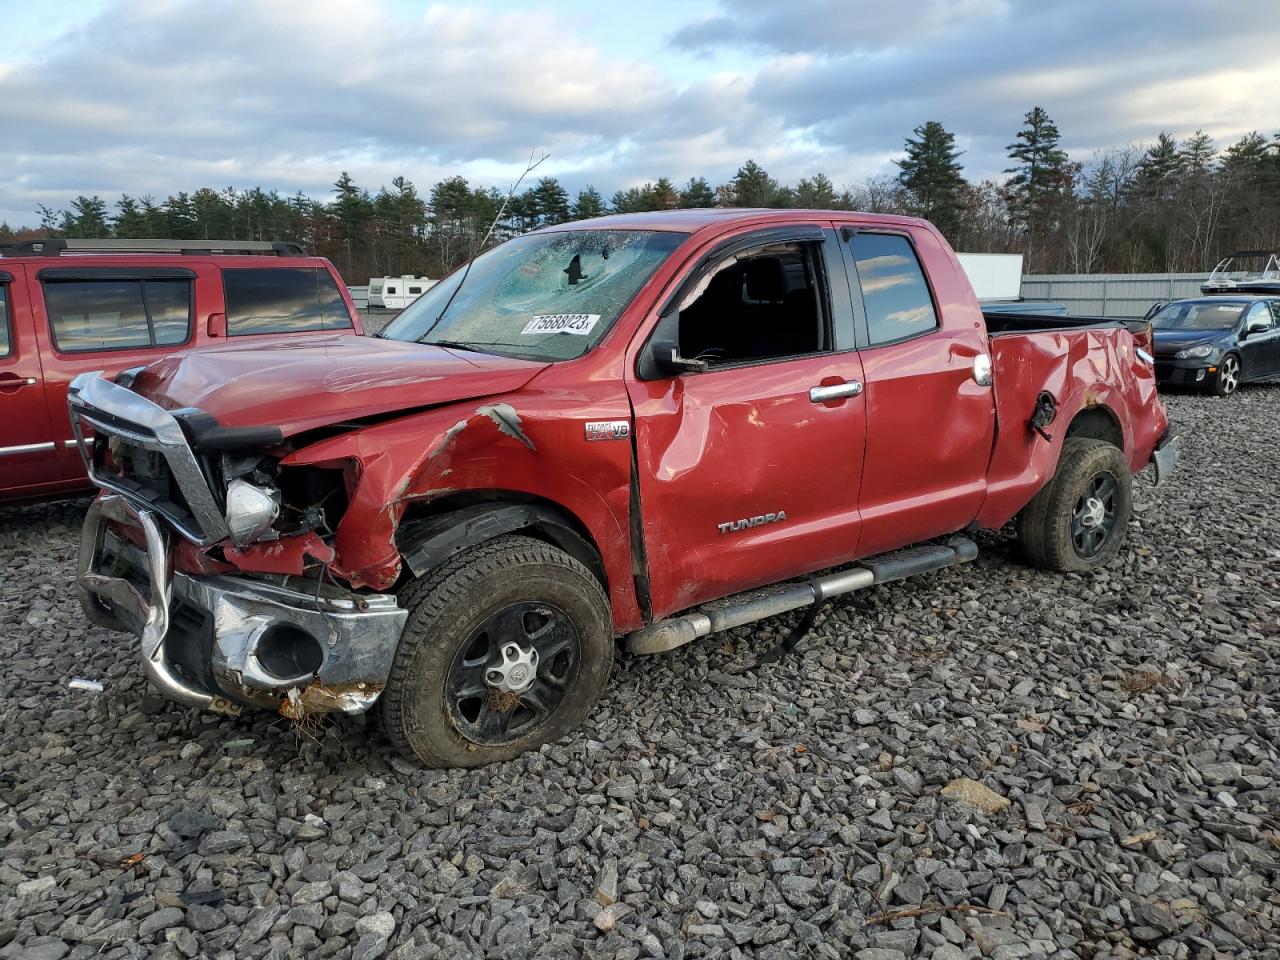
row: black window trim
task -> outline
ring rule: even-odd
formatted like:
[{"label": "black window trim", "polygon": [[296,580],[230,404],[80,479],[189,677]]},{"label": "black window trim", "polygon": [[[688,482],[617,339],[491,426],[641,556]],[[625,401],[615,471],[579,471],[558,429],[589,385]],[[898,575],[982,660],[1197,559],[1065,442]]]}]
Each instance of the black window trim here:
[{"label": "black window trim", "polygon": [[[253,336],[286,336],[304,333],[310,334],[335,332],[348,329],[354,331],[356,327],[355,320],[342,293],[343,287],[329,270],[322,266],[284,266],[271,264],[264,267],[251,267],[229,266],[221,269],[221,277],[223,297],[223,313],[225,320],[227,338]],[[319,304],[319,274],[324,274],[333,285],[347,320],[346,326],[325,326],[294,331],[289,330],[272,332],[252,331],[238,333],[232,332],[232,319],[228,309],[227,278],[229,273],[248,273],[264,269],[269,270],[314,271],[317,275],[317,300]]]},{"label": "black window trim", "polygon": [[[0,359],[7,359],[15,354],[15,337],[9,296],[7,292],[0,304],[0,329],[5,334],[4,345],[4,350],[0,352]],[[13,275],[5,271],[0,271],[0,288],[13,282]]]},{"label": "black window trim", "polygon": [[[150,343],[110,347],[68,348],[59,344],[56,326],[48,304],[48,297],[44,296],[44,307],[45,319],[55,351],[60,354],[71,355],[147,350],[175,350],[190,345],[194,338],[196,325],[195,285],[195,273],[191,271],[176,271],[182,275],[137,276],[135,271],[133,276],[100,275],[86,276],[87,273],[98,274],[97,270],[70,269],[65,270],[49,269],[38,272],[43,296],[48,282],[101,282],[109,280],[133,281],[139,284],[139,291],[147,324]],[[188,317],[186,337],[174,343],[156,344],[154,324],[145,290],[146,280],[180,280],[188,280]],[[116,268],[103,268],[104,272],[111,273]],[[49,275],[64,273],[68,276]],[[168,272],[167,268],[156,268]]]},{"label": "black window trim", "polygon": [[97,268],[75,267],[59,267],[38,269],[36,276],[41,281],[61,281],[142,280],[188,279],[194,281],[198,275],[193,270],[173,267],[101,267]]},{"label": "black window trim", "polygon": [[[908,230],[882,226],[864,228],[851,224],[845,224],[840,227],[849,278],[851,295],[856,291],[857,296],[853,297],[858,327],[859,350],[871,350],[900,344],[939,333],[942,329],[942,315],[929,273],[924,266],[924,261],[912,235]],[[868,315],[852,245],[855,236],[860,233],[901,237],[907,242],[912,252],[929,296],[935,319],[934,325],[931,329],[884,341],[872,342]]]},{"label": "black window trim", "polygon": [[819,224],[798,224],[793,226],[769,227],[732,237],[714,246],[703,254],[659,309],[658,318],[637,356],[636,375],[639,380],[669,379],[665,376],[647,368],[646,360],[651,343],[656,339],[678,339],[678,325],[678,306],[688,291],[692,289],[714,265],[728,256],[760,247],[789,243],[798,245],[808,251],[815,265],[815,278],[820,288],[817,302],[825,329],[826,348],[801,354],[791,354],[715,365],[702,373],[686,374],[692,376],[708,376],[721,372],[822,356],[833,356],[847,351],[836,346],[835,314],[829,265],[824,254],[829,239],[828,232]]}]

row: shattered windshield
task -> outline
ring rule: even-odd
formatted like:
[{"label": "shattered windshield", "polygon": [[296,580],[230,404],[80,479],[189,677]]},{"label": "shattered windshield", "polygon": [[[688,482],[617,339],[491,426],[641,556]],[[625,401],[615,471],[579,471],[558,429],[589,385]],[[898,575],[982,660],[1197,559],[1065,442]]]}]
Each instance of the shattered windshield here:
[{"label": "shattered windshield", "polygon": [[1150,322],[1155,330],[1224,330],[1233,327],[1247,304],[1235,301],[1193,301],[1169,304],[1154,315]]},{"label": "shattered windshield", "polygon": [[449,345],[499,354],[547,360],[568,360],[582,355],[599,341],[655,270],[685,238],[685,234],[662,231],[576,230],[521,235],[478,256],[461,286],[465,270],[459,270],[427,291],[388,326],[382,336],[392,339]]}]

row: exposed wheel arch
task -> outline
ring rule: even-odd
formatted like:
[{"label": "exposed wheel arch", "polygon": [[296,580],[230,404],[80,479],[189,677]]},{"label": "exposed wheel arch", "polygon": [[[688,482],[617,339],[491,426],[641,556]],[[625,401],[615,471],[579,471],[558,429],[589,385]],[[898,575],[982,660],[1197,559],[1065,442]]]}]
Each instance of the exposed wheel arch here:
[{"label": "exposed wheel arch", "polygon": [[491,490],[454,494],[410,505],[397,528],[396,541],[405,565],[414,577],[421,577],[440,566],[461,551],[497,537],[517,532],[559,547],[586,567],[607,591],[609,584],[600,551],[584,524],[557,503],[513,491]]},{"label": "exposed wheel arch", "polygon": [[1123,451],[1125,447],[1123,430],[1118,419],[1109,407],[1101,404],[1087,407],[1079,411],[1068,426],[1065,439],[1075,438],[1096,439],[1109,443]]}]

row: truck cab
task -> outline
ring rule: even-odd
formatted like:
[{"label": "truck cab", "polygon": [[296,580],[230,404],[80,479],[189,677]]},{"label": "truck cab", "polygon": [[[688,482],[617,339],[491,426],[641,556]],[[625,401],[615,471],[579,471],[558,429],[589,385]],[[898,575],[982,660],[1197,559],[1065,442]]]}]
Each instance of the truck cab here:
[{"label": "truck cab", "polygon": [[63,496],[92,490],[67,414],[67,386],[80,372],[99,371],[110,377],[169,355],[213,343],[289,336],[323,330],[360,333],[360,319],[340,278],[327,259],[309,257],[295,244],[248,241],[45,240],[10,245],[0,257],[0,402],[6,414],[0,422],[0,503]]},{"label": "truck cab", "polygon": [[1121,550],[1132,501],[1131,476],[1153,462],[1162,480],[1175,460],[1144,325],[983,312],[954,254],[934,227],[920,220],[829,211],[691,210],[608,217],[545,229],[502,243],[434,286],[375,338],[302,337],[285,348],[220,347],[165,359],[120,382],[86,373],[70,386],[72,417],[96,435],[81,448],[103,494],[86,523],[78,589],[93,621],[140,636],[144,669],[175,701],[229,711],[260,705],[289,716],[377,708],[393,744],[425,764],[472,766],[506,758],[566,735],[591,711],[622,639],[632,655],[662,652],[743,623],[973,558],[971,532],[1015,522],[1028,560],[1050,570],[1091,572]]}]

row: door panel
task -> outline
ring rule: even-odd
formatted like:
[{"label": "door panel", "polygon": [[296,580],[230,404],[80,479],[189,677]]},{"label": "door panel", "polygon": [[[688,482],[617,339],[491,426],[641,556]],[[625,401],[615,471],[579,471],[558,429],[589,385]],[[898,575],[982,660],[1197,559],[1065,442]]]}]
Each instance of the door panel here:
[{"label": "door panel", "polygon": [[1260,301],[1252,306],[1245,316],[1242,331],[1247,329],[1249,323],[1254,320],[1264,320],[1270,324],[1269,330],[1248,334],[1239,347],[1242,360],[1242,376],[1250,380],[1280,374],[1280,301],[1271,302]]},{"label": "door panel", "polygon": [[57,482],[60,478],[58,453],[52,433],[45,393],[46,389],[26,294],[25,270],[7,270],[0,277],[0,434],[0,493],[11,496],[24,490],[32,494],[39,494],[38,486]]},{"label": "door panel", "polygon": [[655,618],[710,599],[835,565],[858,554],[858,493],[865,428],[863,402],[857,395],[813,403],[809,388],[861,381],[863,372],[856,352],[775,361],[629,385],[637,430],[637,460],[644,540]]},{"label": "door panel", "polygon": [[[866,230],[850,235],[845,249],[855,304],[864,314],[862,361],[866,393],[867,441],[860,504],[863,531],[859,553],[869,556],[964,528],[975,518],[984,500],[995,427],[994,399],[990,385],[980,385],[974,378],[975,360],[988,352],[985,328],[971,289],[951,254],[932,234],[924,231],[896,234]],[[931,265],[927,279],[920,260]]]}]

